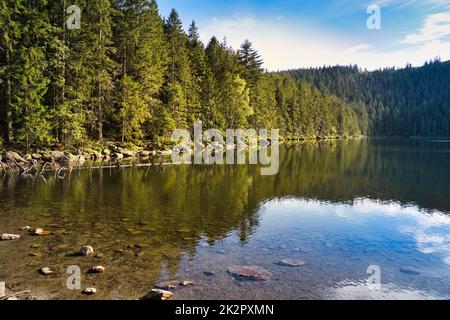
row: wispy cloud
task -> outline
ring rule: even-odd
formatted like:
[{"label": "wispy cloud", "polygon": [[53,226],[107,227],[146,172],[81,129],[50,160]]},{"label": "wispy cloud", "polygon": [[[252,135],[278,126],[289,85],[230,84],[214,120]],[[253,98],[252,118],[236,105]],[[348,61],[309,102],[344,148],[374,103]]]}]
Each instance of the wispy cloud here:
[{"label": "wispy cloud", "polygon": [[361,67],[371,70],[387,67],[403,67],[408,63],[414,66],[420,66],[426,61],[439,56],[444,60],[450,59],[450,41],[435,38],[417,45],[403,44],[398,48],[394,50],[381,49],[376,43],[366,42],[359,44],[352,44],[352,38],[342,39],[331,33],[318,32],[307,26],[297,25],[293,27],[279,21],[275,18],[264,20],[246,16],[236,18],[226,17],[222,18],[216,17],[203,29],[202,38],[205,42],[214,34],[220,38],[226,37],[228,44],[236,48],[247,38],[251,40],[262,55],[265,61],[265,67],[272,71],[305,67],[314,67],[328,65],[344,65],[357,64]]},{"label": "wispy cloud", "polygon": [[425,22],[422,28],[417,32],[409,34],[402,40],[402,43],[407,44],[421,44],[427,42],[441,39],[446,37],[450,35],[450,11],[430,15],[426,18]]}]

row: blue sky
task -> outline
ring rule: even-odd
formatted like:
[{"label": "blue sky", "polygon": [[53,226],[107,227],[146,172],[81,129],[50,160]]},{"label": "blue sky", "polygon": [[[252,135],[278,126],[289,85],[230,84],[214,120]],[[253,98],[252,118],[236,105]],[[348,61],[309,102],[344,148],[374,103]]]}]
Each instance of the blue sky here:
[{"label": "blue sky", "polygon": [[[407,64],[421,65],[427,60],[440,56],[442,60],[450,59],[450,0],[317,0],[313,1],[295,0],[159,0],[160,13],[166,17],[173,7],[178,10],[186,28],[194,18],[199,26],[201,37],[204,42],[214,35],[221,39],[226,37],[228,44],[236,48],[245,39],[250,39],[263,56],[266,68],[270,70],[341,64],[342,65],[355,64],[371,70],[391,66],[401,67]],[[381,13],[381,30],[371,30],[367,29],[368,5],[378,5]]]}]

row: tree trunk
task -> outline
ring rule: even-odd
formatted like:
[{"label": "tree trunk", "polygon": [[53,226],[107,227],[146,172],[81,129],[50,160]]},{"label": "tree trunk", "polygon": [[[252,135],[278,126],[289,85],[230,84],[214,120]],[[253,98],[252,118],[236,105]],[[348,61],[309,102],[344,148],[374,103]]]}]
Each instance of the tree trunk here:
[{"label": "tree trunk", "polygon": [[[102,97],[101,74],[102,73],[98,72],[98,140],[101,141],[103,140],[103,114],[102,101]],[[102,62],[100,68],[104,67],[103,66],[103,53],[104,55],[103,48],[103,35],[102,31],[103,23],[103,14],[101,9],[100,11],[100,18],[99,37],[100,49],[100,53],[102,56]]]},{"label": "tree trunk", "polygon": [[14,139],[13,132],[13,120],[11,104],[11,98],[12,94],[11,90],[11,85],[10,64],[10,52],[9,48],[6,48],[6,64],[7,68],[6,83],[6,115],[7,135],[7,139],[8,143],[12,143]]}]

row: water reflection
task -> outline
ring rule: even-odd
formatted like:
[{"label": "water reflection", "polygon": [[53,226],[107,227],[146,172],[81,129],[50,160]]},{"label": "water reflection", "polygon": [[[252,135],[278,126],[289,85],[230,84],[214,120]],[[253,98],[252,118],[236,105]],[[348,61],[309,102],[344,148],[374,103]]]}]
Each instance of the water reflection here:
[{"label": "water reflection", "polygon": [[[354,285],[367,278],[366,267],[375,263],[382,266],[385,281],[403,289],[412,286],[413,290],[449,292],[450,224],[447,213],[450,209],[450,159],[449,144],[418,140],[361,140],[285,146],[281,150],[280,173],[276,176],[261,176],[258,166],[170,166],[134,169],[115,169],[74,171],[63,180],[53,176],[46,176],[46,181],[4,176],[0,188],[0,232],[17,232],[18,227],[27,225],[43,227],[55,233],[47,238],[24,237],[19,243],[0,243],[0,278],[20,289],[38,288],[51,298],[82,298],[78,293],[65,290],[65,267],[75,263],[87,270],[93,263],[106,265],[108,271],[100,278],[86,275],[83,281],[96,284],[99,290],[98,298],[110,299],[113,291],[115,297],[133,298],[145,293],[160,279],[195,278],[198,285],[176,293],[178,298],[265,298],[314,299],[334,297],[329,290],[348,280]],[[274,280],[268,283],[246,284],[231,282],[224,269],[231,264],[264,266],[274,274]],[[101,255],[92,261],[66,256],[83,244],[92,244]],[[295,256],[308,262],[304,268],[288,271],[274,266],[273,261]],[[58,270],[60,276],[48,279],[36,276],[36,267],[53,266]],[[398,271],[406,266],[420,269],[420,275],[415,277]],[[204,271],[215,271],[213,278],[204,275]]]}]

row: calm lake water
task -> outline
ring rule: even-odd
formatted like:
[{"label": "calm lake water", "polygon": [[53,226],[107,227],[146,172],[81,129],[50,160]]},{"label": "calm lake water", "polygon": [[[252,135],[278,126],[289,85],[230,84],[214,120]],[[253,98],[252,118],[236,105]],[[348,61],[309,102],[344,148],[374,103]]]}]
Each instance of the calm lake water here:
[{"label": "calm lake water", "polygon": [[[146,168],[87,170],[74,171],[64,179],[55,178],[50,172],[44,179],[22,179],[18,177],[4,177],[0,185],[0,233],[19,233],[23,237],[18,241],[0,241],[0,281],[6,281],[6,287],[15,291],[31,290],[33,294],[50,299],[136,299],[148,293],[156,284],[171,280],[193,280],[195,285],[174,291],[175,299],[450,299],[450,140],[373,140],[324,142],[281,146],[280,173],[275,176],[261,176],[258,166],[161,166]],[[269,281],[240,281],[227,274],[227,268],[234,265],[262,267],[272,274]],[[92,297],[83,296],[80,290],[71,291],[66,288],[67,266],[78,265],[82,271],[82,288],[96,287],[99,293]],[[367,285],[368,266],[380,266],[381,274],[381,289],[372,291]],[[27,225],[53,231],[48,237],[33,237],[17,228]],[[93,246],[98,256],[87,258],[70,255],[86,244]],[[285,258],[304,260],[305,265],[297,268],[280,266],[274,263]],[[57,273],[48,278],[37,273],[40,267],[52,267]],[[104,274],[86,274],[89,268],[101,264],[107,268]]]}]

